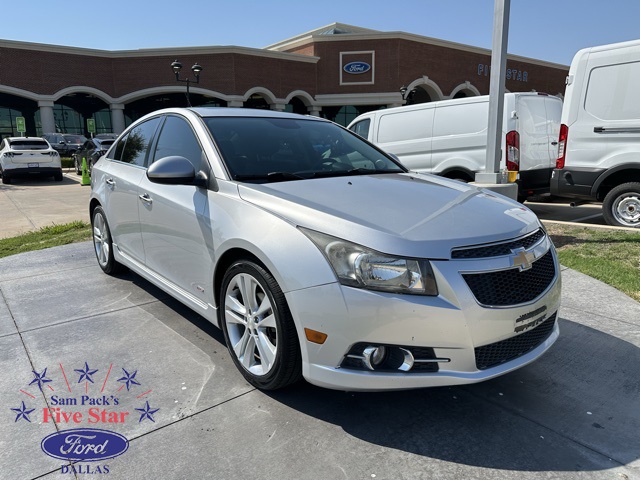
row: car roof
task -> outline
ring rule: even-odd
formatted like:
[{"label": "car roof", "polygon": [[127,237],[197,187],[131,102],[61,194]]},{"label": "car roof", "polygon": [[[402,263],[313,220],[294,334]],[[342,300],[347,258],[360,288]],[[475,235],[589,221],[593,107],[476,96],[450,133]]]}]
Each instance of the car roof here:
[{"label": "car roof", "polygon": [[246,117],[279,118],[304,119],[327,122],[327,120],[318,117],[265,109],[238,108],[228,107],[192,107],[190,108],[169,108],[153,112],[152,115],[171,113],[183,113],[189,111],[194,113],[203,118],[214,117]]}]

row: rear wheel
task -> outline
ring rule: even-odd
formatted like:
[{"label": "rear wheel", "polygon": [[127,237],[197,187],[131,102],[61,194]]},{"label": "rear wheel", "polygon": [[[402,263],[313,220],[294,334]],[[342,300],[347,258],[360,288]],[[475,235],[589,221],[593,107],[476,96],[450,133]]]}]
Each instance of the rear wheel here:
[{"label": "rear wheel", "polygon": [[100,268],[107,274],[112,275],[127,269],[115,260],[113,253],[113,246],[109,226],[106,219],[105,213],[101,207],[96,207],[93,212],[91,220],[93,232],[93,237],[94,249]]},{"label": "rear wheel", "polygon": [[629,227],[640,228],[640,182],[629,182],[618,186],[612,189],[606,196],[603,203],[603,215],[605,220],[609,225]]},{"label": "rear wheel", "polygon": [[74,156],[74,162],[75,170],[77,175],[81,175],[82,173],[82,168],[77,157],[78,156]]},{"label": "rear wheel", "polygon": [[54,174],[54,179],[55,181],[60,182],[63,180],[63,175],[62,170],[58,171]]},{"label": "rear wheel", "polygon": [[265,390],[273,390],[284,387],[301,379],[301,354],[294,323],[283,293],[273,276],[261,266],[248,260],[242,260],[231,266],[224,275],[220,293],[220,321],[228,348],[235,364],[247,381],[256,387]]},{"label": "rear wheel", "polygon": [[2,171],[2,183],[5,184],[9,184],[11,183],[11,179],[9,176],[6,172]]}]

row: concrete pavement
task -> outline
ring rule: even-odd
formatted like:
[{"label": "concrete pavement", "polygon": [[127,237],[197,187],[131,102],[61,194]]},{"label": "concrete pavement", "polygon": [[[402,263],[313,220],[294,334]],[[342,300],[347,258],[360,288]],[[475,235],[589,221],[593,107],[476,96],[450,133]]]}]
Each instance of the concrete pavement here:
[{"label": "concrete pavement", "polygon": [[50,177],[18,178],[9,185],[0,184],[0,238],[7,238],[55,224],[63,224],[78,220],[89,222],[88,203],[90,192],[90,186],[80,186],[80,177],[72,170],[64,169],[63,182],[55,182]]},{"label": "concrete pavement", "polygon": [[[572,270],[563,270],[563,303],[559,317],[561,336],[552,349],[538,361],[506,376],[478,385],[375,394],[329,391],[303,383],[281,392],[263,393],[249,386],[233,365],[219,330],[133,273],[109,278],[97,266],[91,243],[85,242],[0,259],[0,479],[75,478],[68,464],[42,453],[41,441],[57,429],[98,428],[125,434],[131,445],[122,455],[105,461],[75,464],[77,478],[140,479],[511,479],[640,479],[640,304],[612,288]],[[46,407],[60,414],[58,420],[45,412]]]}]

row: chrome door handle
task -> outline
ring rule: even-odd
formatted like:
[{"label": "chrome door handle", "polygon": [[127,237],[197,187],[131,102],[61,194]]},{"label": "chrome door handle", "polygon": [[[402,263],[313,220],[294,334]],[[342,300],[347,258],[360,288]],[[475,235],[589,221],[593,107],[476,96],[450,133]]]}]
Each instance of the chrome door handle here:
[{"label": "chrome door handle", "polygon": [[139,195],[140,200],[146,203],[147,203],[151,204],[153,201],[151,197],[146,193],[145,194]]},{"label": "chrome door handle", "polygon": [[115,187],[116,182],[111,178],[109,178],[105,180],[105,182],[106,184],[111,187]]}]

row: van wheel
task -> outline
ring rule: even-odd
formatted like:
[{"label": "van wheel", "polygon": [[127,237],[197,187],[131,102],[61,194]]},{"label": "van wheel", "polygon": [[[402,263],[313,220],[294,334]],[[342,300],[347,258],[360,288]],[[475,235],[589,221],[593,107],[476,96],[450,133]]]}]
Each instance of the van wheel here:
[{"label": "van wheel", "polygon": [[603,216],[608,225],[640,228],[640,182],[630,182],[618,186],[612,189],[606,196],[603,203]]}]

